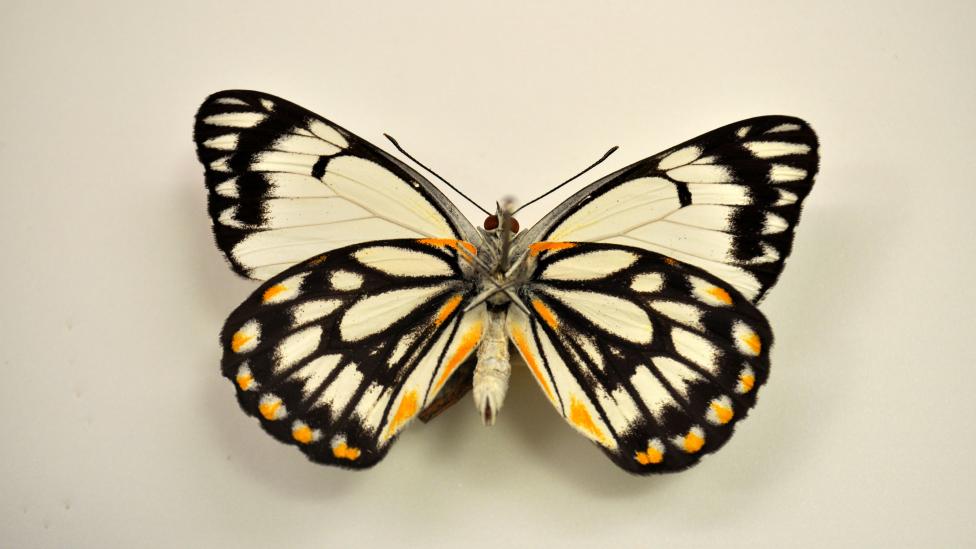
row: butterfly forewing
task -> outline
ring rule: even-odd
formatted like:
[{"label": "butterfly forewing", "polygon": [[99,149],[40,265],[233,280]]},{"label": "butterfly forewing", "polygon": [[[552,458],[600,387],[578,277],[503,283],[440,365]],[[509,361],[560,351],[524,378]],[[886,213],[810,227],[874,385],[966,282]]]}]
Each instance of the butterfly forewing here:
[{"label": "butterfly forewing", "polygon": [[200,108],[196,118],[195,133],[198,155],[205,168],[210,210],[217,243],[239,274],[263,280],[311,256],[352,244],[394,238],[450,238],[478,242],[478,233],[450,202],[435,187],[411,169],[350,132],[301,107],[277,97],[253,91],[223,91],[209,97]]},{"label": "butterfly forewing", "polygon": [[660,253],[699,267],[721,278],[755,303],[775,283],[790,252],[802,202],[811,189],[818,167],[818,142],[810,126],[798,118],[780,116],[766,116],[738,122],[710,132],[627,167],[596,182],[566,200],[530,230],[518,236],[516,250],[524,250],[537,241],[578,241],[620,244]]},{"label": "butterfly forewing", "polygon": [[743,418],[754,404],[757,390],[767,378],[772,334],[765,319],[747,298],[730,285],[701,269],[652,252],[625,246],[582,243],[561,243],[555,246],[533,248],[539,261],[531,279],[519,292],[531,315],[510,308],[508,333],[548,399],[572,426],[602,447],[617,464],[632,472],[644,474],[685,469],[724,444],[737,421]]},{"label": "butterfly forewing", "polygon": [[448,241],[390,240],[352,246],[321,255],[292,267],[267,281],[230,316],[221,335],[223,374],[234,382],[243,410],[257,417],[266,430],[281,441],[296,445],[313,461],[357,468],[370,467],[382,458],[399,432],[431,403],[480,342],[484,324],[484,304],[463,314],[474,285],[463,275],[470,247]]}]

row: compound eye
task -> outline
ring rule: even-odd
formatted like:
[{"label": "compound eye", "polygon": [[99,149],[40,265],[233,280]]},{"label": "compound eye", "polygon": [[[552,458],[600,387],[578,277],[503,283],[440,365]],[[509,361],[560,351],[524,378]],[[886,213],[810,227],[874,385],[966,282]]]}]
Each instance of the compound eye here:
[{"label": "compound eye", "polygon": [[510,228],[512,233],[514,234],[519,232],[520,228],[518,221],[513,217],[511,218],[510,219]]},{"label": "compound eye", "polygon": [[485,220],[483,225],[485,230],[491,231],[497,229],[499,225],[499,220],[497,215],[489,215]]}]

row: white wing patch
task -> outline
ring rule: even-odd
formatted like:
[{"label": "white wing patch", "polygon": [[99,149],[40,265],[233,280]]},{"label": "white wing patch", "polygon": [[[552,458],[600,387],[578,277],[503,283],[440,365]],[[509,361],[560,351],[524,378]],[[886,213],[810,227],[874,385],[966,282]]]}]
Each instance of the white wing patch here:
[{"label": "white wing patch", "polygon": [[539,278],[546,280],[590,280],[598,278],[603,278],[628,267],[638,259],[635,254],[622,250],[612,249],[576,255],[555,262],[548,266]]},{"label": "white wing patch", "polygon": [[587,203],[570,216],[553,231],[547,239],[554,241],[570,241],[599,242],[625,234],[632,228],[638,227],[662,218],[680,207],[680,200],[674,185],[665,179],[649,177],[636,179],[620,185]]},{"label": "white wing patch", "polygon": [[300,331],[286,338],[280,342],[276,349],[275,373],[284,371],[295,365],[308,356],[318,347],[322,333],[322,328],[318,326],[311,326]]},{"label": "white wing patch", "polygon": [[291,375],[293,377],[302,381],[303,385],[302,391],[303,395],[306,399],[310,398],[315,392],[326,380],[341,360],[341,355],[336,354],[332,355],[327,355],[316,358],[300,368]]},{"label": "white wing patch", "polygon": [[291,310],[293,326],[303,326],[320,320],[326,317],[336,310],[341,306],[342,302],[337,299],[320,299],[322,300],[305,301]]},{"label": "white wing patch", "polygon": [[363,380],[363,376],[354,362],[345,365],[333,381],[329,384],[316,401],[314,406],[317,407],[328,405],[333,419],[336,419],[343,412]]},{"label": "white wing patch", "polygon": [[[339,196],[372,212],[377,217],[383,219],[389,223],[418,235],[436,238],[448,238],[455,235],[447,221],[424,197],[413,190],[412,186],[385,168],[371,161],[352,156],[343,156],[329,162],[322,180]],[[367,240],[378,240],[390,237],[372,236]]]},{"label": "white wing patch", "polygon": [[709,340],[690,331],[677,327],[672,329],[671,336],[673,345],[678,354],[696,365],[713,373],[718,373],[717,368],[717,360],[719,357],[719,350]]},{"label": "white wing patch", "polygon": [[357,302],[344,313],[339,324],[341,336],[344,341],[354,342],[379,333],[424,303],[447,289],[447,285],[436,285],[407,289],[393,290],[367,297]]},{"label": "white wing patch", "polygon": [[666,406],[674,404],[674,399],[663,384],[652,374],[648,367],[643,365],[637,367],[635,371],[631,376],[629,380],[631,384],[639,394],[644,404],[659,421]]},{"label": "white wing patch", "polygon": [[416,277],[451,276],[453,272],[449,265],[444,261],[427,254],[404,248],[388,246],[374,246],[361,249],[354,253],[354,257],[363,264],[393,276]]}]

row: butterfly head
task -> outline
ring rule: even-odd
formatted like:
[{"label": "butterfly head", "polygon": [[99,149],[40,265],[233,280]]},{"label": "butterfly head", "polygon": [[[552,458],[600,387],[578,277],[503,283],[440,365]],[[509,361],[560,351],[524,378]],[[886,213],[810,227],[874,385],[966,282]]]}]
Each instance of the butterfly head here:
[{"label": "butterfly head", "polygon": [[513,216],[515,201],[511,198],[504,198],[496,204],[496,213],[490,215],[485,219],[483,227],[483,234],[490,249],[489,255],[496,259],[492,273],[497,274],[505,273],[509,266],[509,255],[514,234],[519,231],[519,225]]},{"label": "butterfly head", "polygon": [[499,210],[498,213],[489,215],[484,221],[483,226],[486,231],[491,232],[498,230],[501,225],[501,219],[508,218],[508,228],[512,234],[516,234],[519,232],[520,228],[518,221],[511,215],[510,211],[506,217],[500,210],[502,206],[499,206]]}]

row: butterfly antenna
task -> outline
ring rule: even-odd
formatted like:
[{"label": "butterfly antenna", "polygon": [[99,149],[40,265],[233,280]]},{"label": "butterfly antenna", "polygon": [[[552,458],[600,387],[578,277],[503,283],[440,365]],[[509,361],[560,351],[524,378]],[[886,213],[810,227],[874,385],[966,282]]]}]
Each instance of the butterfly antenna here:
[{"label": "butterfly antenna", "polygon": [[491,213],[483,208],[438,174],[415,158],[402,148],[396,140],[391,136],[384,133],[383,135],[393,144],[396,149],[417,164],[433,175],[461,196],[487,215],[492,215]]},{"label": "butterfly antenna", "polygon": [[562,187],[578,178],[607,159],[612,154],[618,149],[618,146],[613,146],[598,160],[580,172],[545,193],[526,203],[521,206],[512,213],[513,215],[522,209],[562,188]]}]

